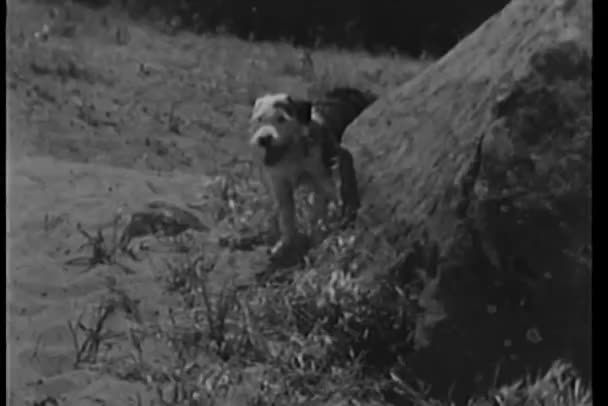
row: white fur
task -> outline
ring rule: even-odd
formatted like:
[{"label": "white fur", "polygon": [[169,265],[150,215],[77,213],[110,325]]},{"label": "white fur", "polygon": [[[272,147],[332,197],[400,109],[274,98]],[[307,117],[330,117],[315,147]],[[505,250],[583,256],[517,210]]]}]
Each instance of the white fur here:
[{"label": "white fur", "polygon": [[324,120],[318,109],[313,106],[311,115],[311,119],[319,124],[324,124]]},{"label": "white fur", "polygon": [[250,144],[253,145],[258,145],[258,141],[259,139],[269,135],[273,137],[275,140],[279,140],[279,134],[277,130],[274,126],[270,125],[262,125],[261,127],[257,129],[257,130],[251,138],[250,140]]},{"label": "white fur", "polygon": [[[285,142],[289,139],[289,134],[293,132],[293,118],[286,112],[282,109],[275,108],[275,104],[279,102],[287,102],[290,96],[285,93],[277,93],[275,94],[267,94],[257,99],[254,105],[250,119],[250,123],[254,126],[253,131],[254,133],[250,140],[250,145],[258,145],[259,140],[263,137],[270,136],[278,143]],[[281,118],[285,119],[281,123]]]},{"label": "white fur", "polygon": [[276,109],[274,108],[274,104],[281,101],[285,101],[290,97],[285,93],[278,93],[276,94],[268,94],[263,96],[256,99],[250,120],[253,122],[260,120],[264,118],[271,117],[276,113]]}]

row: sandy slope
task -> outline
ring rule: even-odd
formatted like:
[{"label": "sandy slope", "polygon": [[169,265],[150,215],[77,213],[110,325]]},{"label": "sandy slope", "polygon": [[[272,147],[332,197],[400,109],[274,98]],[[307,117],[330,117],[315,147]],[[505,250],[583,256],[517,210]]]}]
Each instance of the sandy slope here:
[{"label": "sandy slope", "polygon": [[[111,219],[118,208],[135,209],[149,201],[158,199],[161,190],[163,200],[183,203],[196,201],[196,186],[202,184],[200,177],[185,175],[160,177],[131,170],[84,164],[60,162],[51,158],[26,158],[10,166],[8,253],[11,270],[8,275],[9,283],[7,287],[10,377],[14,404],[22,404],[21,399],[31,393],[52,396],[66,395],[73,404],[82,404],[84,398],[89,396],[113,397],[104,404],[124,404],[137,388],[109,377],[105,380],[87,370],[75,371],[73,367],[75,352],[67,325],[67,320],[76,320],[84,307],[96,304],[107,291],[108,278],[112,279],[132,297],[142,301],[141,308],[144,319],[152,317],[171,303],[171,297],[164,295],[155,277],[162,276],[163,268],[154,261],[154,255],[141,262],[123,260],[137,272],[128,275],[117,266],[98,266],[88,271],[82,266],[66,266],[65,261],[77,255],[76,249],[84,240],[76,230],[75,224],[80,221],[86,229],[92,230],[106,219]],[[224,277],[232,277],[231,273],[253,269],[239,266],[227,266],[216,271]],[[111,328],[123,333],[128,319],[121,315],[110,323]],[[200,237],[203,242],[214,239],[212,233]],[[235,275],[245,282],[251,274]],[[113,396],[119,392],[123,394],[118,398]],[[256,254],[251,254],[248,263]]]},{"label": "sandy slope", "polygon": [[[88,253],[76,251],[85,240],[75,228],[78,222],[91,232],[108,225],[119,209],[125,212],[139,208],[151,200],[162,200],[180,204],[201,202],[206,176],[196,174],[197,170],[217,168],[218,160],[233,158],[228,154],[202,147],[191,165],[170,158],[196,148],[196,139],[205,138],[205,133],[182,137],[169,153],[148,152],[146,147],[168,143],[162,122],[150,122],[144,112],[124,112],[107,126],[87,122],[79,113],[82,95],[96,95],[93,104],[98,109],[127,88],[131,91],[135,87],[100,81],[70,81],[61,86],[56,75],[34,75],[27,67],[38,60],[42,66],[61,67],[66,60],[89,66],[91,71],[108,67],[94,64],[93,55],[72,55],[80,49],[50,40],[51,44],[26,43],[25,48],[12,47],[13,87],[9,99],[8,226],[7,308],[8,368],[11,405],[21,405],[50,396],[66,404],[80,405],[93,404],[122,405],[135,404],[138,395],[146,405],[146,388],[95,370],[95,366],[74,369],[75,349],[67,323],[97,304],[108,293],[108,284],[119,286],[133,298],[141,300],[140,308],[145,322],[154,320],[175,301],[163,292],[157,278],[163,274],[163,262],[171,247],[149,255],[142,261],[128,263],[135,273],[127,274],[118,266],[101,265],[89,270],[84,266],[66,266],[66,260]],[[244,281],[251,275],[232,275],[236,272],[253,271],[252,263],[260,254],[240,255],[221,251],[217,245],[218,227],[210,223],[211,232],[198,236],[199,242],[225,259],[216,270],[215,282],[238,276]],[[118,361],[131,353],[125,333],[129,328],[129,317],[118,313],[106,327],[122,335],[114,343],[108,359]],[[206,119],[218,126],[228,127],[211,105],[201,105],[211,110]],[[153,343],[147,351],[159,362],[170,353]],[[191,173],[159,174],[158,169],[176,169],[181,166]],[[113,78],[129,83],[128,69],[122,65],[123,70]],[[160,93],[144,79],[134,85]],[[238,140],[233,137],[225,143],[214,144],[218,149]],[[33,8],[20,12],[30,16],[39,9]],[[125,66],[129,63],[127,55],[120,60]]]}]

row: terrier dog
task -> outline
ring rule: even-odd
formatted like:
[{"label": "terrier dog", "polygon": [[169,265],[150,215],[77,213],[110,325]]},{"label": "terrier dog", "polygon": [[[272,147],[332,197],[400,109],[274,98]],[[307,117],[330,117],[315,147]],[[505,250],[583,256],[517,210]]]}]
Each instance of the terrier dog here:
[{"label": "terrier dog", "polygon": [[[351,88],[335,88],[316,101],[297,99],[285,93],[269,94],[256,99],[250,119],[254,131],[249,143],[258,151],[262,181],[273,196],[275,207],[273,225],[280,230],[280,239],[270,251],[271,260],[290,261],[299,255],[293,253],[298,246],[294,194],[296,188],[306,183],[314,192],[313,215],[316,225],[326,220],[328,202],[341,202],[341,215],[346,223],[353,220],[360,205],[360,201],[352,154],[341,145],[344,131],[353,120],[376,99],[376,95]],[[333,174],[336,168],[340,185],[338,198]]]}]

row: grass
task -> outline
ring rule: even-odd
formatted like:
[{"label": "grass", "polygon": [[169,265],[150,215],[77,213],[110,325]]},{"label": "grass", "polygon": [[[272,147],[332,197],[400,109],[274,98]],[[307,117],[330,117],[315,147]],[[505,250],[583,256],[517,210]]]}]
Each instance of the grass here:
[{"label": "grass", "polygon": [[[309,50],[285,44],[245,41],[225,35],[196,35],[185,32],[172,36],[162,34],[151,24],[131,24],[128,19],[112,10],[93,12],[74,6],[68,16],[49,18],[45,7],[38,7],[26,2],[9,7],[9,81],[15,89],[8,97],[29,99],[26,103],[11,103],[11,125],[25,127],[24,133],[33,135],[27,141],[28,150],[52,155],[62,159],[94,161],[118,166],[211,173],[221,171],[234,162],[247,159],[242,139],[247,130],[247,118],[252,101],[264,92],[286,91],[301,96],[313,96],[334,85],[351,85],[372,90],[381,94],[411,78],[429,63],[397,55],[371,56],[363,52],[349,52],[336,49]],[[44,41],[33,39],[34,34],[45,24],[52,27],[51,32],[64,32],[59,27],[76,25],[76,29],[64,34],[52,34]],[[115,26],[129,33],[127,42],[116,40]],[[47,125],[46,136],[33,137],[42,120]],[[145,158],[139,142],[147,143],[150,150]],[[116,138],[117,133],[129,139],[127,146]],[[24,24],[11,24],[10,21],[24,21]],[[25,140],[17,139],[14,144],[22,144]]]},{"label": "grass", "polygon": [[[425,328],[441,318],[442,310],[432,304],[437,280],[421,274],[417,280],[407,285],[398,285],[394,280],[370,290],[363,287],[355,277],[352,247],[356,236],[344,231],[330,236],[310,254],[308,265],[282,282],[237,289],[229,283],[219,287],[210,285],[215,259],[195,251],[186,262],[170,265],[165,288],[181,297],[182,304],[172,309],[171,322],[164,339],[170,341],[177,354],[173,382],[181,387],[179,396],[173,394],[170,402],[164,391],[168,378],[157,378],[159,396],[166,405],[188,404],[186,400],[207,399],[208,404],[222,404],[236,388],[245,388],[247,404],[330,405],[348,401],[366,405],[385,404],[391,399],[423,406],[454,404],[429,398],[426,383],[399,375],[400,355],[426,344]],[[542,375],[526,378],[509,385],[494,387],[470,400],[469,405],[495,404],[500,405],[592,405],[591,393],[568,363],[556,362]],[[237,198],[230,213],[222,213],[223,220],[234,224],[250,222],[246,214],[250,200]],[[225,196],[247,196],[248,182],[224,183]],[[219,200],[217,208],[227,206]],[[235,188],[242,190],[242,194],[234,193]],[[200,362],[201,353],[207,363]]]}]

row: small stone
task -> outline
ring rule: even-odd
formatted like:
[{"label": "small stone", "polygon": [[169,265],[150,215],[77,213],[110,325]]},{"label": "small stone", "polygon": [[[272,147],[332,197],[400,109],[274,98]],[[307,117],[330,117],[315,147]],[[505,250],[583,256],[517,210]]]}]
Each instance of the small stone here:
[{"label": "small stone", "polygon": [[536,328],[531,328],[527,330],[526,335],[526,339],[532,343],[537,344],[541,342],[542,338],[538,329]]}]

